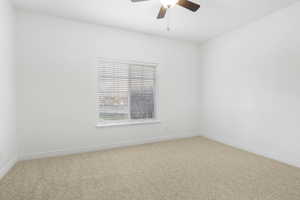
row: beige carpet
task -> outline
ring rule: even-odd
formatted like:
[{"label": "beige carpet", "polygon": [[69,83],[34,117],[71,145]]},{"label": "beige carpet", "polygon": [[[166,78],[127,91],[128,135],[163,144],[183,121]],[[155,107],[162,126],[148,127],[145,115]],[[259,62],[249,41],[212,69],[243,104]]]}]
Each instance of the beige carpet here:
[{"label": "beige carpet", "polygon": [[21,162],[10,171],[0,182],[0,200],[6,200],[300,200],[300,169],[289,166],[224,145],[199,137],[193,138],[138,146],[91,153]]}]

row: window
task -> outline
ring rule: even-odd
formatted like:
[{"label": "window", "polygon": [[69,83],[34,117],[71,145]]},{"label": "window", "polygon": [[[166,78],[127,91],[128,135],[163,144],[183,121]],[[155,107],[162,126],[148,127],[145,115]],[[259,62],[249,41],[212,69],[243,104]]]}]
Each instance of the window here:
[{"label": "window", "polygon": [[156,77],[156,65],[152,64],[118,61],[99,60],[97,68],[98,85],[97,94],[97,126],[104,126],[128,124],[150,123],[157,122],[156,84],[157,84]]}]

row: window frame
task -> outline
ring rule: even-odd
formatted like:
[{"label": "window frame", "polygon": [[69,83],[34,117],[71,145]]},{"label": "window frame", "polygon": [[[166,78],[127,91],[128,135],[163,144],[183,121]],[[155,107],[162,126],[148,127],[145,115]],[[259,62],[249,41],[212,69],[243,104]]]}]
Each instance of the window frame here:
[{"label": "window frame", "polygon": [[[96,121],[96,127],[100,128],[103,127],[125,126],[135,125],[156,124],[160,123],[159,116],[159,100],[158,102],[159,96],[158,97],[159,92],[158,83],[159,83],[158,68],[158,63],[143,62],[137,61],[128,60],[108,59],[99,57],[97,58],[96,69]],[[99,78],[98,73],[99,75],[98,67],[100,62],[107,63],[112,63],[132,65],[138,65],[146,67],[151,67],[155,69],[154,90],[154,118],[148,119],[130,119],[126,120],[106,121],[108,122],[102,121],[102,123],[99,119],[99,116],[97,100],[98,96],[98,84],[100,84]],[[129,104],[129,111],[130,109],[130,102]]]}]

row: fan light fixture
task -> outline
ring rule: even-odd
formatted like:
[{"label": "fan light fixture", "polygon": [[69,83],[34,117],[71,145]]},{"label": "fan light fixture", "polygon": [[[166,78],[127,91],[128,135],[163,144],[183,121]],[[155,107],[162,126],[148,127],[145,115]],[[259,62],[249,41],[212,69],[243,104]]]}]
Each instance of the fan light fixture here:
[{"label": "fan light fixture", "polygon": [[160,0],[161,4],[166,8],[170,8],[174,6],[178,3],[179,0]]},{"label": "fan light fixture", "polygon": [[[168,10],[176,5],[180,6],[189,10],[193,12],[196,12],[200,7],[200,5],[196,3],[194,3],[189,0],[160,0],[161,4],[162,4],[159,11],[158,16],[157,14],[157,19],[163,19],[166,15],[167,10]],[[130,1],[134,3],[138,2],[149,1],[147,0],[132,0]]]}]

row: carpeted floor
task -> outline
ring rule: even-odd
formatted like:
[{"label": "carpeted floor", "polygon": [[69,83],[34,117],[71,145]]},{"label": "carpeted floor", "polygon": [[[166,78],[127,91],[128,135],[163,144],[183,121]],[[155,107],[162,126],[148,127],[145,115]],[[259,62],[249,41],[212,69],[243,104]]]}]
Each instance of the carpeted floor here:
[{"label": "carpeted floor", "polygon": [[20,162],[0,181],[0,200],[6,200],[300,200],[300,169],[296,168],[249,153],[200,137],[185,139],[118,149],[60,157]]}]

